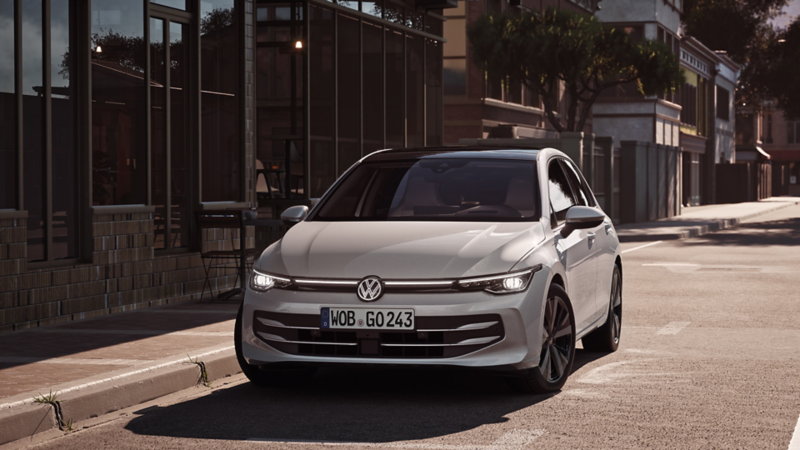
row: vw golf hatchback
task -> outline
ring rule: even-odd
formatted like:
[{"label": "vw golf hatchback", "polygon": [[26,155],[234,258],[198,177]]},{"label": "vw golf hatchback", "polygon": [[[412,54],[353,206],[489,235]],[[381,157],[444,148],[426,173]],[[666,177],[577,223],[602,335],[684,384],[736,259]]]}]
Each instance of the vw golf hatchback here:
[{"label": "vw golf hatchback", "polygon": [[238,360],[246,376],[257,385],[279,385],[308,378],[321,365],[348,364],[481,367],[502,372],[516,389],[533,394],[560,390],[571,371],[578,338],[586,349],[611,352],[619,346],[622,312],[622,271],[619,243],[612,221],[604,214],[576,165],[566,155],[554,149],[528,150],[478,148],[428,148],[415,150],[389,150],[373,153],[352,166],[309,212],[305,205],[287,209],[281,218],[294,224],[282,239],[265,250],[255,264],[236,324],[235,340]]}]

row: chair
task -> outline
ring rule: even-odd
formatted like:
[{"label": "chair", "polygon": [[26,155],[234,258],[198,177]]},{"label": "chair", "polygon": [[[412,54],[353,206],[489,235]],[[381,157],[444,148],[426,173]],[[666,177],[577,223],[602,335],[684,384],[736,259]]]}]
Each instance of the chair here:
[{"label": "chair", "polygon": [[245,228],[245,215],[251,211],[233,210],[208,210],[196,212],[197,225],[202,237],[204,229],[239,229],[239,248],[236,250],[236,240],[231,232],[230,250],[202,250],[201,255],[205,272],[205,278],[200,299],[202,301],[206,288],[210,291],[213,300],[217,300],[223,296],[219,295],[214,296],[210,278],[212,268],[227,271],[236,270],[239,275],[237,279],[239,284],[238,290],[234,282],[234,288],[225,295],[225,299],[240,291],[244,291],[247,274],[252,265],[252,261],[260,252],[256,249],[246,249]]}]

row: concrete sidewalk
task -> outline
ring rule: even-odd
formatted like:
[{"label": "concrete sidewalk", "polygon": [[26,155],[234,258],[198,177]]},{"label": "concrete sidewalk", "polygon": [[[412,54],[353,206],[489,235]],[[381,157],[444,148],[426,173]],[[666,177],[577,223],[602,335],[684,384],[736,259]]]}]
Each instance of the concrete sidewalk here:
[{"label": "concrete sidewalk", "polygon": [[[102,317],[55,326],[0,334],[0,445],[55,428],[69,429],[69,424],[128,407],[194,386],[204,389],[203,385],[240,372],[233,348],[234,320],[238,307],[237,303],[184,304]],[[46,397],[55,393],[55,400],[49,403],[37,402],[33,399]]]},{"label": "concrete sidewalk", "polygon": [[800,197],[775,197],[761,201],[731,204],[710,205],[687,208],[683,208],[683,215],[651,222],[621,225],[616,228],[621,242],[634,242],[664,240],[673,240],[697,237],[712,232],[734,227],[744,221],[787,207],[800,204]]}]

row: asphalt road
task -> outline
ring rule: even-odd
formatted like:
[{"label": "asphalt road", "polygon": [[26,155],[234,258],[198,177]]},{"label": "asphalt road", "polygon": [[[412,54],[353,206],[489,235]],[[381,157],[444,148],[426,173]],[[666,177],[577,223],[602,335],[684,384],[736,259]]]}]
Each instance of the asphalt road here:
[{"label": "asphalt road", "polygon": [[793,206],[732,230],[684,241],[625,244],[623,335],[619,352],[608,355],[578,351],[574,371],[562,392],[551,396],[522,396],[510,392],[501,378],[477,371],[375,371],[329,370],[320,373],[308,387],[295,390],[263,390],[250,385],[240,376],[211,389],[195,388],[131,409],[76,425],[77,431],[36,444],[42,448],[65,449],[110,448],[253,448],[278,449],[355,448],[446,449],[601,448],[788,448],[800,412],[800,209]]}]

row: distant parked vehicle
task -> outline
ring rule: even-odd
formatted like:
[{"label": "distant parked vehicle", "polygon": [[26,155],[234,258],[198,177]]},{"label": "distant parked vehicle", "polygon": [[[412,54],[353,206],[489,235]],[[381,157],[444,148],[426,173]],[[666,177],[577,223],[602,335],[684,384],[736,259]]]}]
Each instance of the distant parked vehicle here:
[{"label": "distant parked vehicle", "polygon": [[351,364],[480,367],[499,371],[521,392],[542,393],[560,390],[572,370],[577,338],[587,350],[614,352],[619,345],[622,313],[622,270],[618,237],[610,220],[601,209],[577,167],[566,155],[554,149],[530,150],[478,148],[430,148],[377,151],[355,164],[328,191],[310,213],[305,205],[287,209],[281,218],[295,224],[282,239],[265,250],[256,263],[236,323],[236,352],[245,375],[257,385],[281,385],[312,377],[317,367],[334,364]]}]

